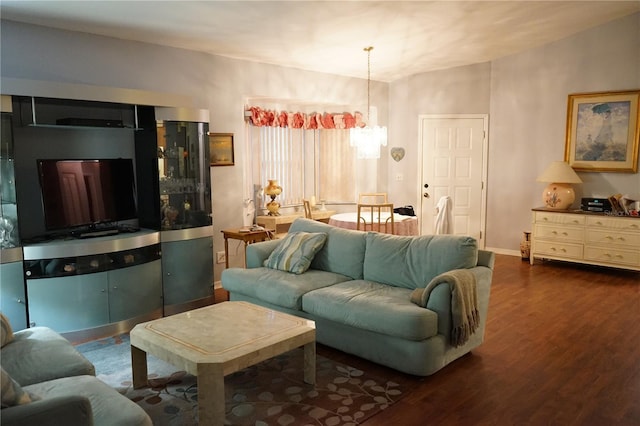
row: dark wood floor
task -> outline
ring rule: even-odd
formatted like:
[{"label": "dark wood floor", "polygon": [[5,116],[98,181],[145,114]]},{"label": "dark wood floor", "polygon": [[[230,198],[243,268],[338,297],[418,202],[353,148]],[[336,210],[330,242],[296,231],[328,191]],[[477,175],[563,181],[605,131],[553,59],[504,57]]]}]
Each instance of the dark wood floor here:
[{"label": "dark wood floor", "polygon": [[463,425],[640,425],[640,273],[556,262],[537,263],[532,267],[518,257],[498,255],[493,280],[488,322],[483,345],[432,376],[422,378],[401,374],[318,344],[318,354],[373,373],[391,375],[409,389],[405,396],[389,408],[366,422],[365,426]]}]

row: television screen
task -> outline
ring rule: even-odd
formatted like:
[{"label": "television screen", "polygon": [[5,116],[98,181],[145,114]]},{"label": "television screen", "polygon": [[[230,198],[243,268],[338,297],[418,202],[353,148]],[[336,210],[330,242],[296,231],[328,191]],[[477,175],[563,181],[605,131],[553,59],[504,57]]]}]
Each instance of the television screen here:
[{"label": "television screen", "polygon": [[135,183],[132,159],[57,160],[37,160],[42,196],[46,230],[56,230],[90,225],[108,222],[115,222],[137,218]]}]

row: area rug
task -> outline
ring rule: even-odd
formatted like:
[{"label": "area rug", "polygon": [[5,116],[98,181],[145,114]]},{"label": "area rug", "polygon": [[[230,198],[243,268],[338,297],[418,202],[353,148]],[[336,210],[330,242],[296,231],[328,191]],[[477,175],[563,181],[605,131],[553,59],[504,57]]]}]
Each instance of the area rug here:
[{"label": "area rug", "polygon": [[[372,376],[362,371],[317,355],[316,372],[317,378],[315,386],[303,383],[303,349],[297,349],[225,377],[226,425],[279,426],[314,425],[337,426],[359,425],[395,402],[403,395],[403,386],[395,382]],[[195,377],[177,369],[169,364],[150,355],[147,360],[150,387],[134,390],[132,382],[129,335],[125,334],[78,345],[77,349],[95,365],[97,377],[141,406],[151,417],[154,425],[188,426],[197,424],[197,381]]]}]

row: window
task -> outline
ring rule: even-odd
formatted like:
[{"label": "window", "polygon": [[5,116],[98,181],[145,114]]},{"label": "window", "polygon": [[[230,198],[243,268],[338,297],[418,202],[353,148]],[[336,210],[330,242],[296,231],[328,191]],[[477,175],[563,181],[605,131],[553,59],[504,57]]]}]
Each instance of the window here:
[{"label": "window", "polygon": [[254,126],[248,124],[249,144],[252,153],[250,162],[252,171],[251,178],[254,185],[263,186],[271,179],[276,179],[283,190],[276,200],[284,207],[301,205],[303,199],[315,195],[318,200],[351,203],[355,201],[358,190],[356,167],[356,150],[349,145],[349,129],[314,130],[294,129],[286,127]]},{"label": "window", "polygon": [[317,160],[318,180],[318,193],[319,199],[337,202],[353,202],[356,198],[357,186],[356,173],[355,150],[351,147],[349,138],[350,132],[348,129],[320,130]]},{"label": "window", "polygon": [[278,196],[278,201],[282,206],[302,204],[304,196],[304,176],[305,172],[304,161],[304,141],[305,131],[301,129],[294,129],[279,127],[258,127],[250,126],[254,165],[253,182],[264,186],[271,179],[275,179],[283,189],[282,193]]}]

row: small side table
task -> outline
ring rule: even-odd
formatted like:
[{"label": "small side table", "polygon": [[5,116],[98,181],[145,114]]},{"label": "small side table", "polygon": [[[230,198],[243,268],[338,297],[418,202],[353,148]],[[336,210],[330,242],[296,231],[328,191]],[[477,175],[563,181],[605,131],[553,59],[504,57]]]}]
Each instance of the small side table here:
[{"label": "small side table", "polygon": [[272,231],[268,230],[246,231],[245,229],[237,228],[235,229],[221,230],[224,236],[225,254],[225,262],[226,268],[229,268],[229,260],[228,239],[234,239],[243,241],[245,250],[245,268],[246,266],[246,246],[249,244],[268,240]]}]

